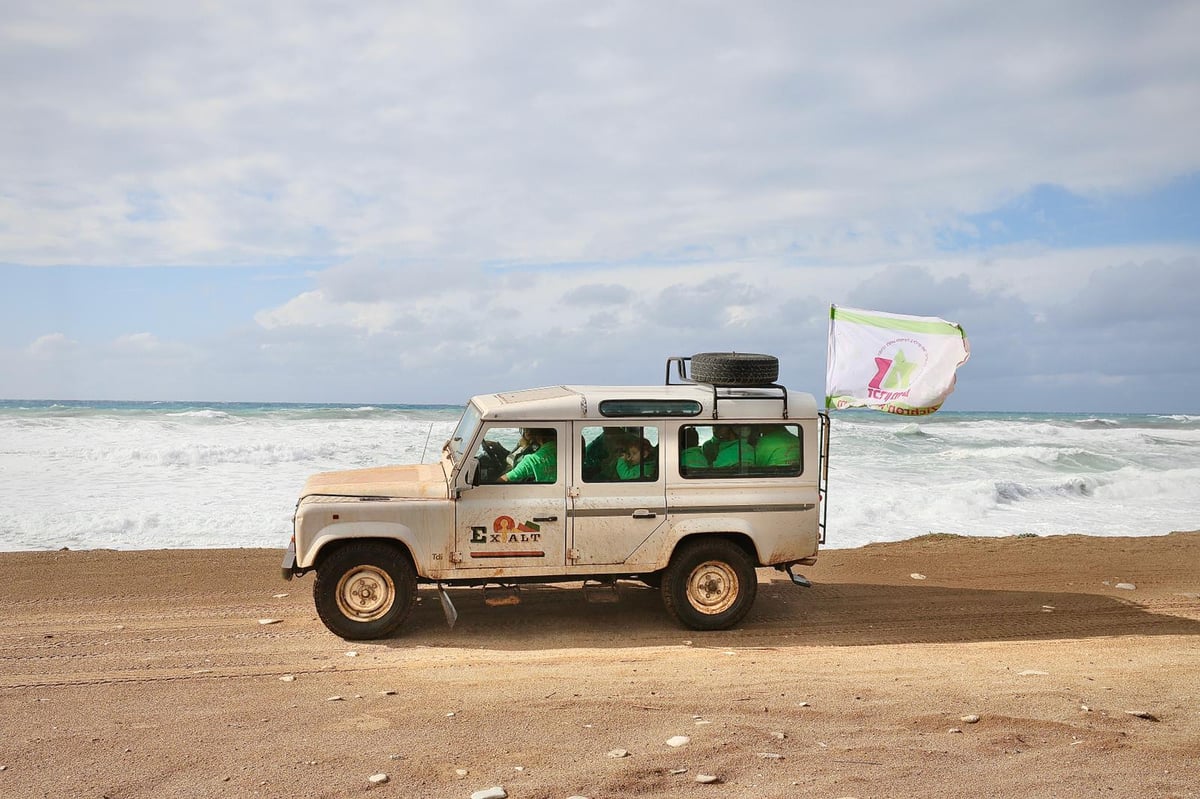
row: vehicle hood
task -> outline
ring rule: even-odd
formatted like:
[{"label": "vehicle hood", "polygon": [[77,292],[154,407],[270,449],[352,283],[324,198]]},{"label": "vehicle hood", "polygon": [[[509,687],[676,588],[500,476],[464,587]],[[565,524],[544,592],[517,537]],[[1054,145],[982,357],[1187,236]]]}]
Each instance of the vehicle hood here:
[{"label": "vehicle hood", "polygon": [[360,496],[403,498],[447,499],[449,495],[447,481],[441,464],[424,464],[409,466],[391,466],[345,471],[322,473],[309,477],[302,492],[302,498],[313,495]]}]

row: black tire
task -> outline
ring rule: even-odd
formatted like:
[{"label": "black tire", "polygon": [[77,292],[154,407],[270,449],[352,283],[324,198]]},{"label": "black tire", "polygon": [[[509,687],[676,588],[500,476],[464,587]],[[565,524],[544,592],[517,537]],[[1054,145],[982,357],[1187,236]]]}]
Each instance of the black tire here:
[{"label": "black tire", "polygon": [[351,541],[332,552],[319,564],[313,588],[314,600],[319,617],[330,631],[347,640],[367,640],[385,637],[395,632],[409,615],[416,598],[416,572],[409,557],[396,546],[377,541]]},{"label": "black tire", "polygon": [[778,360],[775,356],[752,353],[699,353],[691,357],[691,379],[699,382],[727,386],[756,386],[773,384],[778,380],[779,370]]},{"label": "black tire", "polygon": [[743,549],[729,540],[718,538],[705,538],[679,546],[663,574],[661,593],[667,612],[684,626],[696,630],[717,630],[729,628],[742,620],[752,607],[757,593],[757,577],[753,560]]}]

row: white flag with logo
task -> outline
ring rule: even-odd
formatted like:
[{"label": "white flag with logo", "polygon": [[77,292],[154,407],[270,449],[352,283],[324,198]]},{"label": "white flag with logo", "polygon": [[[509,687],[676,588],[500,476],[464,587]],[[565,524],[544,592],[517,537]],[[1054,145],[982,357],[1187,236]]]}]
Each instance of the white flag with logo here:
[{"label": "white flag with logo", "polygon": [[954,389],[956,369],[969,359],[969,341],[960,325],[934,317],[924,317],[831,306],[827,367],[826,408],[866,407],[902,415],[924,415],[934,413]]}]

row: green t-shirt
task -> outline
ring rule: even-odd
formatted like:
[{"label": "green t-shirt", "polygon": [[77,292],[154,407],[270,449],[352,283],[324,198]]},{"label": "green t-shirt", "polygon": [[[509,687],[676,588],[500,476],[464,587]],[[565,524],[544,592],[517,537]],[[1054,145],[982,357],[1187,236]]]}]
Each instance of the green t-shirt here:
[{"label": "green t-shirt", "polygon": [[684,450],[680,454],[680,464],[683,469],[705,469],[710,467],[708,459],[701,446],[693,446]]},{"label": "green t-shirt", "polygon": [[642,464],[633,464],[628,462],[623,458],[619,458],[616,462],[616,472],[619,480],[654,480],[656,476],[656,463],[652,460],[647,460],[644,462],[645,470],[643,474]]},{"label": "green t-shirt", "polygon": [[514,468],[505,475],[506,482],[523,482],[552,483],[556,482],[557,474],[556,442],[552,440],[545,442],[534,452],[524,456]]},{"label": "green t-shirt", "polygon": [[754,447],[748,443],[739,439],[720,441],[712,465],[715,468],[738,466],[743,463],[749,464],[754,463]]},{"label": "green t-shirt", "polygon": [[798,437],[784,429],[775,429],[764,434],[758,441],[756,445],[754,462],[756,466],[797,466],[800,462],[800,443]]}]

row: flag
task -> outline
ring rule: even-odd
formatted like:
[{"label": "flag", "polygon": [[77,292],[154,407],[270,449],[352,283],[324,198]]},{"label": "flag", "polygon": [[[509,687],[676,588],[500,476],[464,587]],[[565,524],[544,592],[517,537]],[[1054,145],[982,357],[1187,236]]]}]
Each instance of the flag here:
[{"label": "flag", "polygon": [[864,407],[902,415],[926,415],[935,412],[954,389],[956,369],[968,360],[970,352],[966,334],[958,324],[934,317],[911,316],[835,306],[831,307],[828,345],[826,407],[836,409]]}]

